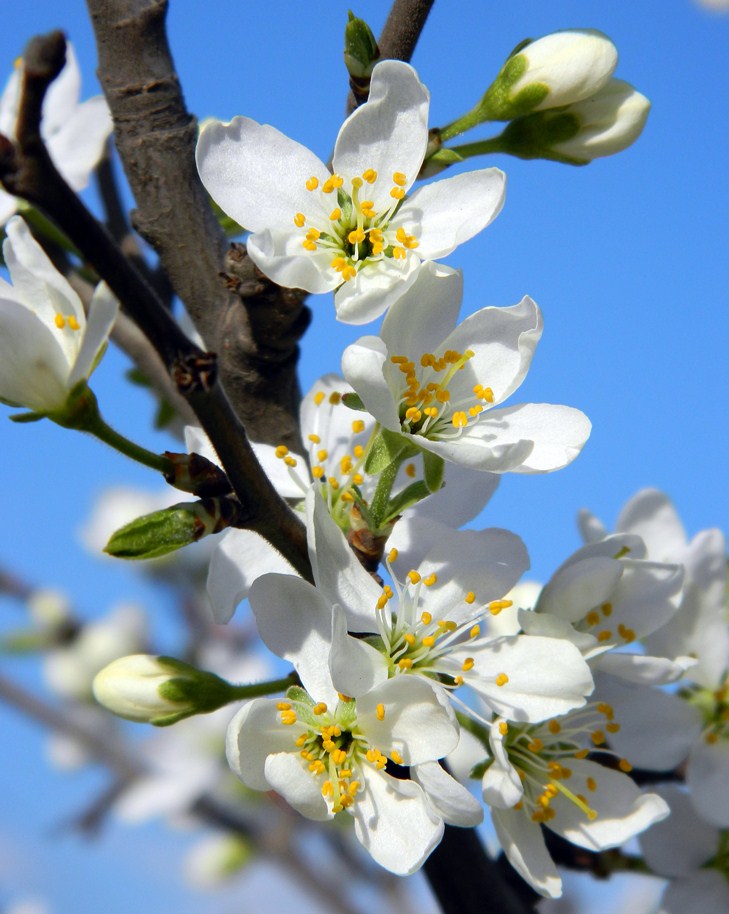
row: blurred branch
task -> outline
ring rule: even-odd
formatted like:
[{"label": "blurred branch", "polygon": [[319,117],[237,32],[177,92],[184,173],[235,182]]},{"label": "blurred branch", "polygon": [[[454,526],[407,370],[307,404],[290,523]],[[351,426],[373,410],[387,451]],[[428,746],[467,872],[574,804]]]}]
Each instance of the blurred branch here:
[{"label": "blurred branch", "polygon": [[435,0],[394,0],[393,4],[384,27],[378,41],[378,45],[383,59],[397,59],[409,62],[411,58],[433,4]]},{"label": "blurred branch", "polygon": [[258,532],[286,557],[305,578],[311,578],[304,526],[276,492],[256,459],[243,427],[217,378],[217,356],[201,351],[181,330],[149,284],[122,253],[104,227],[90,213],[56,170],[40,135],[41,107],[48,87],[65,64],[65,39],[59,31],[32,39],[26,51],[17,129],[17,146],[0,136],[0,177],[8,190],[34,203],[52,218],[105,280],[160,355],[179,393],[189,402],[213,444],[242,506],[241,525]]},{"label": "blurred branch", "polygon": [[297,417],[300,394],[296,373],[298,340],[308,324],[302,291],[282,290],[261,276],[250,261],[245,265],[248,283],[234,295],[219,278],[227,245],[198,176],[194,158],[198,126],[186,107],[165,32],[167,0],[87,0],[96,36],[100,64],[99,74],[114,120],[118,150],[138,206],[133,215],[134,227],[155,249],[175,291],[183,301],[207,347],[219,353],[221,377],[227,393],[254,440],[295,446],[299,442]]}]

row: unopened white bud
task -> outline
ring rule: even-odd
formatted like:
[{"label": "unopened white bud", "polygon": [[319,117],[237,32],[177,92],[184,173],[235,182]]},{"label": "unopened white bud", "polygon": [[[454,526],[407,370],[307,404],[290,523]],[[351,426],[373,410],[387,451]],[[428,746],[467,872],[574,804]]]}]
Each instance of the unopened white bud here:
[{"label": "unopened white bud", "polygon": [[93,690],[97,701],[118,716],[137,722],[147,722],[160,726],[171,724],[191,715],[214,711],[235,698],[233,687],[212,673],[201,671],[190,665],[170,657],[137,654],[119,658],[100,671],[94,679]]},{"label": "unopened white bud", "polygon": [[597,94],[611,77],[617,64],[618,55],[614,45],[606,35],[596,30],[568,30],[554,33],[521,46],[509,58],[482,100],[481,106],[486,117],[491,120],[509,120],[533,112],[572,104]]}]

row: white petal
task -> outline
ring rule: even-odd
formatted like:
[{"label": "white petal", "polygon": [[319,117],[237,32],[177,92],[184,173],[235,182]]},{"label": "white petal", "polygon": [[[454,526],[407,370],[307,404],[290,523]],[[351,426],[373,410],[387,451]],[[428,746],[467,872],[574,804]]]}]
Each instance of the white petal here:
[{"label": "white petal", "polygon": [[424,157],[428,140],[428,116],[429,94],[412,67],[400,61],[386,60],[377,64],[373,70],[368,101],[353,112],[343,125],[337,139],[333,156],[333,167],[336,172],[348,177],[360,176],[367,168],[372,168],[379,174],[376,183],[367,187],[378,209],[393,202],[389,194],[394,172],[404,173],[407,180],[406,189],[415,181]]},{"label": "white petal", "polygon": [[[402,757],[405,765],[418,764],[444,757],[457,745],[459,738],[458,728],[448,698],[442,695],[439,689],[418,676],[403,674],[380,684],[358,700],[357,705],[358,722],[369,743],[387,755],[394,748]],[[384,707],[384,716],[381,720],[376,710],[381,703]]]},{"label": "white petal", "polygon": [[[592,820],[570,800],[560,795],[551,805],[555,814],[547,826],[574,844],[596,851],[618,846],[668,815],[670,810],[666,802],[656,794],[643,794],[630,777],[618,771],[612,770],[589,760],[572,759],[570,763],[572,775],[563,782],[573,793],[584,795],[589,805],[598,815]],[[589,790],[588,779],[592,779],[596,785],[596,790]]]},{"label": "white petal", "polygon": [[658,914],[709,914],[709,912],[721,912],[729,910],[729,884],[723,874],[716,870],[704,870],[693,873],[690,877],[670,883],[663,897]]},{"label": "white petal", "polygon": [[593,608],[608,601],[623,573],[623,565],[617,560],[606,557],[595,557],[565,566],[558,570],[542,591],[535,609],[537,613],[556,617],[572,622],[578,622]]},{"label": "white petal", "polygon": [[201,179],[207,190],[224,211],[242,226],[253,232],[261,232],[267,229],[292,229],[294,214],[312,210],[312,201],[317,199],[306,189],[305,182],[314,176],[323,184],[330,174],[325,165],[309,150],[269,125],[262,125],[246,117],[236,117],[229,123],[211,122],[201,131],[196,150],[196,160]]},{"label": "white petal", "polygon": [[296,575],[295,569],[264,539],[254,532],[240,529],[231,529],[225,531],[217,540],[211,554],[207,583],[207,591],[212,609],[214,621],[218,624],[224,624],[230,621],[239,603],[246,598],[253,581],[262,574],[273,572]]},{"label": "white petal", "polygon": [[405,355],[417,362],[422,354],[434,352],[441,346],[442,342],[453,330],[456,324],[463,294],[463,281],[462,272],[427,261],[422,266],[415,282],[390,310],[383,322],[380,335],[390,355]]},{"label": "white petal", "polygon": [[486,770],[482,779],[482,794],[484,801],[492,807],[498,809],[510,809],[523,798],[524,787],[516,769],[512,764],[503,744],[504,736],[499,728],[501,721],[495,721],[490,727],[489,740],[493,757],[493,761]]},{"label": "white petal", "polygon": [[[408,252],[404,260],[389,258],[361,267],[355,278],[342,284],[335,293],[334,301],[337,319],[342,322],[355,325],[371,322],[396,303],[411,287],[416,280],[421,269],[421,261],[414,253]],[[331,253],[327,258],[327,264],[331,257]]]},{"label": "white petal", "polygon": [[393,228],[401,224],[410,232],[413,220],[419,227],[414,231],[419,242],[417,253],[424,259],[437,259],[448,255],[459,245],[468,240],[489,225],[501,210],[505,199],[506,175],[496,167],[464,173],[456,176],[440,180],[420,188],[407,200],[392,223]]},{"label": "white petal", "polygon": [[673,784],[659,784],[655,789],[670,806],[671,815],[645,832],[640,836],[640,846],[648,866],[659,875],[674,877],[688,876],[715,855],[719,846],[720,830],[703,821],[697,814],[686,791]]},{"label": "white petal", "polygon": [[492,809],[492,818],[498,839],[509,861],[516,871],[538,892],[547,897],[560,897],[562,890],[562,883],[558,871],[547,850],[540,828],[533,823],[520,811]]},{"label": "white petal", "polygon": [[307,533],[314,578],[320,591],[326,596],[330,606],[337,603],[345,610],[350,631],[376,631],[375,608],[382,591],[380,587],[364,569],[348,545],[343,534],[331,517],[320,493],[312,489],[307,497]]},{"label": "white petal", "polygon": [[729,741],[721,739],[712,744],[703,739],[699,739],[695,744],[689,757],[686,781],[695,808],[701,817],[711,824],[724,828],[729,827],[729,792],[726,785],[729,781]]},{"label": "white petal", "polygon": [[687,542],[686,533],[673,505],[665,494],[655,489],[644,489],[639,492],[623,507],[616,524],[616,530],[640,536],[645,542],[652,559],[659,561],[677,561]]},{"label": "white petal", "polygon": [[417,870],[440,841],[443,833],[443,820],[431,811],[421,787],[410,780],[397,780],[366,765],[362,770],[366,788],[358,796],[351,810],[355,823],[355,832],[358,839],[374,860],[387,869],[399,875],[409,875]]},{"label": "white petal", "polygon": [[298,753],[282,752],[267,756],[265,764],[265,775],[270,787],[283,796],[290,805],[305,817],[317,821],[325,821],[334,817],[322,793],[318,778],[308,771]]},{"label": "white petal", "polygon": [[117,315],[119,308],[119,302],[106,284],[102,282],[97,285],[92,298],[80,348],[77,354],[75,363],[69,378],[69,386],[74,386],[78,381],[89,378],[102,354]]},{"label": "white petal", "polygon": [[314,587],[300,578],[285,574],[266,574],[254,581],[249,594],[249,601],[255,616],[259,633],[265,644],[280,657],[292,663],[301,677],[302,683],[315,701],[324,701],[333,708],[337,703],[337,693],[331,682],[328,661],[331,644],[332,604]]},{"label": "white petal", "polygon": [[361,398],[368,412],[385,427],[393,431],[400,431],[400,423],[392,394],[385,379],[383,369],[388,356],[385,344],[379,337],[368,336],[362,338],[356,343],[347,347],[342,355],[342,373]]},{"label": "white petal", "polygon": [[47,145],[51,158],[61,174],[73,190],[80,191],[88,185],[91,174],[104,154],[106,141],[112,131],[112,120],[106,101],[101,95],[88,100],[77,107],[60,130],[48,140]]},{"label": "white petal", "polygon": [[294,742],[300,731],[280,723],[275,699],[259,698],[245,704],[235,715],[228,726],[226,738],[226,754],[229,765],[235,774],[251,789],[269,791],[269,783],[265,774],[265,764],[267,756],[272,753],[297,751]]},{"label": "white petal", "polygon": [[474,827],[480,824],[483,819],[483,810],[481,804],[469,791],[435,761],[411,767],[411,776],[423,789],[431,805],[447,824],[463,827]]},{"label": "white petal", "polygon": [[298,288],[316,294],[332,291],[339,285],[341,279],[338,273],[330,267],[332,253],[325,250],[310,252],[302,248],[302,237],[287,229],[267,229],[250,236],[247,243],[247,250],[250,257],[259,269],[267,276],[280,285],[291,288]]},{"label": "white petal", "polygon": [[332,681],[339,692],[356,698],[388,679],[388,664],[386,656],[364,641],[352,637],[347,634],[347,618],[340,606],[333,606],[332,647],[329,660]]},{"label": "white petal", "polygon": [[671,661],[666,658],[649,656],[624,652],[611,652],[594,659],[593,668],[636,684],[651,685],[663,685],[675,682],[682,678],[687,669],[691,668],[695,662],[690,658],[682,658],[678,661]]},{"label": "white petal", "polygon": [[471,432],[451,440],[429,440],[417,435],[413,436],[414,442],[420,446],[448,460],[462,465],[472,470],[494,473],[503,473],[517,470],[524,464],[534,447],[534,442],[526,440],[510,443],[490,442],[485,439],[496,437],[489,428],[483,427],[480,434]]}]

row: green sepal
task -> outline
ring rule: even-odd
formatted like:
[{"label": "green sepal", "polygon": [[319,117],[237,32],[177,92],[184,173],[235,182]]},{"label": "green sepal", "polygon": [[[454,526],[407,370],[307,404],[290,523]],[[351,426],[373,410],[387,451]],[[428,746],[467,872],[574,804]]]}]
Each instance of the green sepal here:
[{"label": "green sepal", "polygon": [[348,392],[341,395],[341,400],[344,405],[353,410],[360,411],[367,411],[363,402],[359,395],[353,392]]},{"label": "green sepal", "polygon": [[219,225],[224,232],[226,236],[230,238],[240,236],[248,231],[223,211],[213,198],[209,196],[208,199],[216,219]]},{"label": "green sepal", "polygon": [[210,713],[236,700],[236,692],[233,686],[213,673],[200,670],[175,658],[167,657],[157,657],[161,666],[170,668],[171,672],[181,673],[179,677],[172,677],[161,684],[158,689],[158,693],[164,700],[185,706],[178,711],[151,719],[150,723],[156,726],[167,726],[198,713]]},{"label": "green sepal", "polygon": [[198,540],[206,531],[205,521],[200,515],[199,502],[177,504],[165,509],[137,518],[115,532],[103,550],[108,554],[119,558],[139,560],[157,558],[175,551]]},{"label": "green sepal", "polygon": [[382,428],[373,441],[365,463],[365,472],[371,475],[378,475],[395,460],[402,457],[408,448],[412,447],[404,436]]},{"label": "green sepal", "polygon": [[464,161],[464,157],[453,148],[443,147],[431,154],[424,162],[418,177],[421,179],[432,177],[440,173],[452,165]]},{"label": "green sepal", "polygon": [[578,116],[572,112],[549,109],[543,112],[537,112],[515,119],[507,126],[499,137],[501,151],[523,159],[545,159],[560,162],[564,164],[581,165],[587,164],[587,160],[580,160],[559,153],[552,148],[558,144],[570,140],[579,133],[581,126]]},{"label": "green sepal", "polygon": [[423,450],[424,480],[429,492],[432,493],[439,491],[442,486],[443,482],[445,463],[443,458],[427,450]]},{"label": "green sepal", "polygon": [[[492,84],[484,95],[479,105],[481,119],[485,121],[506,121],[531,113],[546,98],[550,90],[549,86],[543,83],[530,83],[512,97],[511,92],[513,87],[528,69],[528,59],[518,52],[509,58]],[[529,42],[517,46],[520,52]]]},{"label": "green sepal", "polygon": [[9,419],[14,422],[20,424],[29,423],[39,421],[47,417],[46,413],[29,412],[27,413],[23,413],[13,414],[9,416]]},{"label": "green sepal", "polygon": [[382,521],[383,525],[391,523],[409,507],[417,503],[427,497],[430,493],[424,481],[418,480],[407,487],[390,500],[387,507],[385,516]]}]

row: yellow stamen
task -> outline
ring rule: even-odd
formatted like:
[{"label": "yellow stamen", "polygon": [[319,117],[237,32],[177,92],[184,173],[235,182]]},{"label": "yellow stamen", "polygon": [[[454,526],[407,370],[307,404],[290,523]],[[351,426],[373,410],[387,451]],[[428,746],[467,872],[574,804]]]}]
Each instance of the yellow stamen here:
[{"label": "yellow stamen", "polygon": [[306,190],[312,191],[316,189],[319,185],[319,181],[317,177],[312,176],[305,182]]},{"label": "yellow stamen", "polygon": [[376,707],[376,713],[377,719],[381,721],[384,720],[385,714],[385,707],[383,703],[379,703]]},{"label": "yellow stamen", "polygon": [[497,686],[501,687],[509,682],[509,676],[505,673],[501,673],[497,675],[495,681]]},{"label": "yellow stamen", "polygon": [[299,212],[294,215],[294,222],[297,227],[303,227],[305,223],[306,219],[304,213]]},{"label": "yellow stamen", "polygon": [[405,174],[401,172],[394,172],[392,176],[393,182],[400,187],[404,187],[407,183],[407,179]]},{"label": "yellow stamen", "polygon": [[65,327],[66,321],[62,314],[56,314],[54,320],[55,325],[58,329],[62,329]]}]

